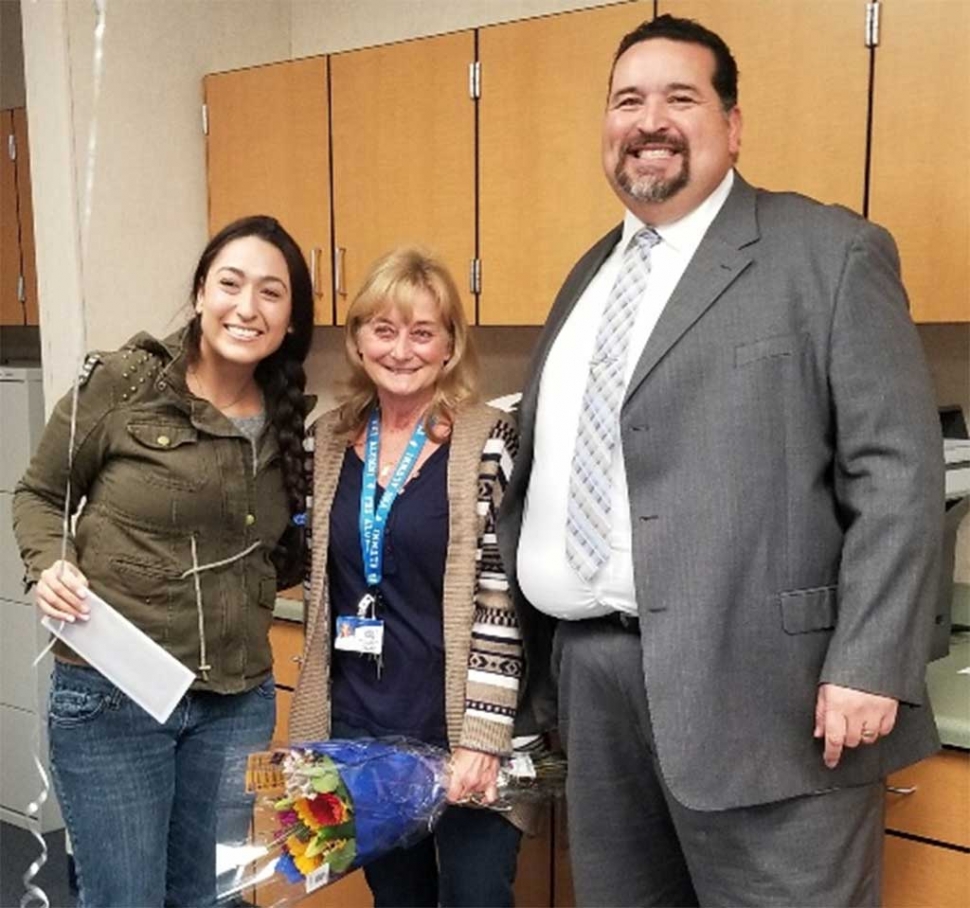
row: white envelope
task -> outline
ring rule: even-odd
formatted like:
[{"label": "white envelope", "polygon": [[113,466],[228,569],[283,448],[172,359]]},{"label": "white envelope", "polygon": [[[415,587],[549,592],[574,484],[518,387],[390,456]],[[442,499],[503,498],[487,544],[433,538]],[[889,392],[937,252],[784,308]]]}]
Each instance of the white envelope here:
[{"label": "white envelope", "polygon": [[45,616],[40,623],[62,640],[160,723],[165,722],[195,678],[192,672],[95,593],[88,589],[85,601],[89,607],[89,619],[68,623]]}]

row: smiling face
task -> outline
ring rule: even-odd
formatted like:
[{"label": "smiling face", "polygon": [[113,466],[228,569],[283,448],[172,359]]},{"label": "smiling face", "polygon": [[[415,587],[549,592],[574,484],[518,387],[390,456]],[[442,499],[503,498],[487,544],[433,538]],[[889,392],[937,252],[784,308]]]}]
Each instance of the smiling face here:
[{"label": "smiling face", "polygon": [[376,387],[379,398],[384,405],[418,405],[432,400],[437,381],[452,352],[452,337],[441,317],[439,305],[428,290],[416,288],[407,306],[394,305],[376,314],[358,328],[356,342],[364,371]]},{"label": "smiling face", "polygon": [[200,360],[210,368],[247,367],[252,369],[281,346],[290,323],[292,305],[289,270],[282,254],[275,246],[255,236],[246,236],[227,243],[216,256],[197,295],[195,307],[200,316],[201,337],[199,348]]},{"label": "smiling face", "polygon": [[699,44],[655,38],[632,45],[617,61],[612,76],[602,136],[603,167],[610,184],[624,205],[646,223],[656,226],[676,221],[697,207],[717,186],[732,167],[740,149],[741,117],[737,106],[725,113],[712,81],[716,62],[712,51]]}]

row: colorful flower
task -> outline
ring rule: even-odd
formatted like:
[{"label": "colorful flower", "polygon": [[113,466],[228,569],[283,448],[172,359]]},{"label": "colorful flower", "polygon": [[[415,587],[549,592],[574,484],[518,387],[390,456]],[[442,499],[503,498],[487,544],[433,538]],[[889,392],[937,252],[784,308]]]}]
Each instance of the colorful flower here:
[{"label": "colorful flower", "polygon": [[332,826],[343,822],[347,819],[349,812],[346,805],[337,795],[330,793],[320,794],[315,798],[309,799],[307,805],[311,814],[319,826]]}]

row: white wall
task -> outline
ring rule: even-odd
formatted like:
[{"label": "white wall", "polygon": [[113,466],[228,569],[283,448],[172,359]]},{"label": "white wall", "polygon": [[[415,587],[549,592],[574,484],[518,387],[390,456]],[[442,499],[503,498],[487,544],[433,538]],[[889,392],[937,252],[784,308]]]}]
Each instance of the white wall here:
[{"label": "white wall", "polygon": [[363,47],[565,11],[608,5],[624,0],[292,0],[293,56],[299,57]]},{"label": "white wall", "polygon": [[[173,326],[186,299],[191,271],[206,238],[205,144],[201,129],[201,79],[206,72],[287,58],[290,52],[290,0],[233,0],[227,3],[192,0],[104,1],[105,17],[100,95],[94,107],[96,5],[90,0],[23,0],[25,56],[46,399],[51,405],[69,385],[81,348],[113,348],[140,329],[163,332]],[[87,149],[92,123],[96,129],[90,224],[84,240],[84,260],[78,261],[90,157]]]}]

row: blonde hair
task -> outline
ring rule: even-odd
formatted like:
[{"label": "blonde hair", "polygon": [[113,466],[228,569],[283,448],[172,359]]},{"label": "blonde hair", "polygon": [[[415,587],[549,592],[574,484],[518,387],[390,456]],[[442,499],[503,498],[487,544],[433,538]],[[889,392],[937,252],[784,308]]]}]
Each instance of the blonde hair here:
[{"label": "blonde hair", "polygon": [[364,369],[360,357],[357,340],[359,331],[366,323],[396,307],[405,318],[411,318],[415,297],[424,291],[437,303],[438,314],[448,333],[451,343],[451,352],[437,380],[432,401],[425,420],[425,427],[430,437],[440,438],[434,426],[451,426],[459,407],[478,399],[478,361],[457,287],[445,264],[420,247],[399,247],[380,258],[371,268],[348,310],[345,329],[345,353],[350,369],[335,428],[338,433],[356,437],[362,430],[378,398],[375,385]]}]

